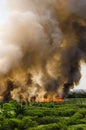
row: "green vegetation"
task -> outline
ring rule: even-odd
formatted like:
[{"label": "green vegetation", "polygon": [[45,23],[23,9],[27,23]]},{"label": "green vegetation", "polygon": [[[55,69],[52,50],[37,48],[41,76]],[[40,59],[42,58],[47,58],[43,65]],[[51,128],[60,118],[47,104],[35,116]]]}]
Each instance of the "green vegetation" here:
[{"label": "green vegetation", "polygon": [[11,101],[7,103],[0,103],[0,130],[86,130],[86,99],[84,98],[73,98],[75,99],[70,98],[72,99],[67,99],[65,102],[61,103],[52,103],[54,102],[48,103],[30,103],[32,104],[26,103],[19,103],[15,101]]},{"label": "green vegetation", "polygon": [[79,90],[75,91],[71,91],[68,95],[68,98],[86,98],[86,90]]}]

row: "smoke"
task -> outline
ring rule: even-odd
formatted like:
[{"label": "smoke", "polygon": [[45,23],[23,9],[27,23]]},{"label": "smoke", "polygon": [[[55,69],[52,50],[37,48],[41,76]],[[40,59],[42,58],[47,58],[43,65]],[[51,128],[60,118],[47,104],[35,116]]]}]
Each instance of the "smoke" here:
[{"label": "smoke", "polygon": [[57,98],[61,97],[65,97],[71,88],[72,88],[79,83],[81,77],[80,70],[80,65],[82,61],[86,63],[86,16],[85,12],[86,8],[86,0],[64,0],[49,0],[5,0],[5,5],[8,12],[7,20],[3,23],[0,24],[0,99],[5,101],[7,100],[14,99],[18,101],[57,101]]},{"label": "smoke", "polygon": [[85,15],[86,9],[86,1],[84,0],[69,0],[69,5],[68,10],[72,12],[73,13],[75,13],[79,16],[86,18],[86,13]]}]

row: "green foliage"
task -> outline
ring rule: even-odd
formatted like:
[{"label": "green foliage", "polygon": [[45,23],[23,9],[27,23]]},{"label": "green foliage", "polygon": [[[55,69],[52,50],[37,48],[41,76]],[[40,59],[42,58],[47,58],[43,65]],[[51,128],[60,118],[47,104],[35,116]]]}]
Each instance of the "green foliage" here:
[{"label": "green foliage", "polygon": [[[30,129],[31,130],[67,130],[67,128],[64,124],[64,126],[60,124],[54,123],[52,124],[46,125],[42,125],[35,128]],[[29,130],[29,129],[28,129],[28,130]]]},{"label": "green foliage", "polygon": [[79,98],[77,99],[71,99],[66,101],[62,103],[52,103],[54,102],[48,103],[34,103],[30,104],[28,103],[19,103],[15,101],[11,101],[7,103],[0,103],[0,130],[86,130],[86,102],[85,98],[83,99],[79,99]]},{"label": "green foliage", "polygon": [[82,91],[72,91],[68,94],[68,98],[86,98],[86,91],[80,90]]},{"label": "green foliage", "polygon": [[22,125],[21,125],[23,130],[24,130],[31,127],[36,127],[37,126],[37,122],[35,121],[33,121],[29,118],[31,117],[24,117],[22,120]]},{"label": "green foliage", "polygon": [[80,124],[76,125],[73,125],[68,128],[68,130],[86,130],[86,125]]},{"label": "green foliage", "polygon": [[59,118],[54,116],[49,117],[51,116],[43,116],[45,117],[37,118],[38,125],[39,124],[40,125],[44,124],[57,123],[59,122]]}]

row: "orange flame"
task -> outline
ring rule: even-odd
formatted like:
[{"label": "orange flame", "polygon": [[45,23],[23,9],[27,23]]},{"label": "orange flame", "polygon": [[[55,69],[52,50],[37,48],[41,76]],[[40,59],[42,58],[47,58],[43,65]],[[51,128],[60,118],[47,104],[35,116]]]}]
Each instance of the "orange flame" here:
[{"label": "orange flame", "polygon": [[61,97],[49,96],[47,98],[41,97],[39,101],[38,99],[38,102],[64,102],[64,98]]},{"label": "orange flame", "polygon": [[59,98],[58,97],[57,102],[64,102],[64,99],[63,98]]}]

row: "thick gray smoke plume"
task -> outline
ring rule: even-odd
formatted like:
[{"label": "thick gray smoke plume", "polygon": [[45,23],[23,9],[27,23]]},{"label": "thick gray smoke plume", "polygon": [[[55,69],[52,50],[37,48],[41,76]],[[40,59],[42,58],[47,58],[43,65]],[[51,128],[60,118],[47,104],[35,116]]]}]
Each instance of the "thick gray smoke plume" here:
[{"label": "thick gray smoke plume", "polygon": [[6,100],[15,99],[18,101],[56,101],[60,97],[65,97],[71,88],[78,84],[81,77],[80,70],[80,64],[82,61],[86,62],[86,13],[85,15],[86,9],[86,1],[84,0],[26,0],[5,0],[5,5],[8,11],[9,9],[8,15],[8,19],[2,24],[0,24],[0,96],[1,100]]}]

